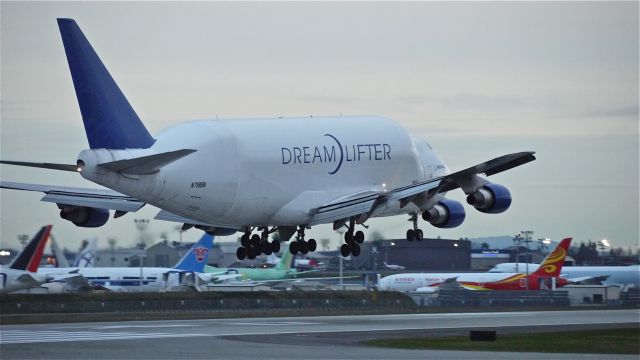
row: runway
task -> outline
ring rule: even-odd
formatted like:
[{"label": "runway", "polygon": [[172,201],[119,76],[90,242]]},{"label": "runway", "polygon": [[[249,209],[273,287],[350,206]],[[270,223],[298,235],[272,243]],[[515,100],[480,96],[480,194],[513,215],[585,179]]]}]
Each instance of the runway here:
[{"label": "runway", "polygon": [[[359,340],[385,337],[448,334],[468,334],[468,330],[488,328],[497,330],[498,334],[510,332],[527,332],[536,329],[555,328],[608,327],[625,324],[640,326],[640,310],[590,310],[580,311],[415,314],[260,318],[148,321],[19,325],[2,325],[0,335],[0,354],[2,359],[147,359],[197,359],[214,358],[231,359],[268,358],[329,359],[412,359],[439,358],[477,359],[512,358],[529,359],[552,358],[562,359],[587,358],[600,359],[603,355],[475,352],[382,349],[360,345]],[[636,356],[607,355],[609,359],[636,359]]]}]

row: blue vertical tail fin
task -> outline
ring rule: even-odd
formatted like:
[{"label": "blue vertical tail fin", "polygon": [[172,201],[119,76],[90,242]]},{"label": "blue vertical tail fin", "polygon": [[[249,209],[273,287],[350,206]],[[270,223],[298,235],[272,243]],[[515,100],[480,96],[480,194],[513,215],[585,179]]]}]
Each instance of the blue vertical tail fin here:
[{"label": "blue vertical tail fin", "polygon": [[148,148],[153,144],[154,140],[141,121],[74,20],[58,18],[57,20],[81,112],[87,137],[91,148],[123,149],[128,148]]},{"label": "blue vertical tail fin", "polygon": [[204,268],[208,261],[209,255],[213,246],[213,235],[205,233],[198,242],[195,243],[192,247],[175,266],[174,269],[180,270],[198,272],[204,272]]}]

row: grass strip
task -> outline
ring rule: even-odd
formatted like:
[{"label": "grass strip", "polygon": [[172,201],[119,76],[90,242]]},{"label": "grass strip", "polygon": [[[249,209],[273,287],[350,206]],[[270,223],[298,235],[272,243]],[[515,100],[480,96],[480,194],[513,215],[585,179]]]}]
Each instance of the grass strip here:
[{"label": "grass strip", "polygon": [[587,353],[610,354],[640,354],[640,328],[623,328],[616,329],[568,331],[522,334],[498,335],[496,342],[470,341],[469,336],[395,339],[379,339],[364,341],[363,344],[375,346],[408,349],[425,349],[481,351],[537,352],[558,353]]}]

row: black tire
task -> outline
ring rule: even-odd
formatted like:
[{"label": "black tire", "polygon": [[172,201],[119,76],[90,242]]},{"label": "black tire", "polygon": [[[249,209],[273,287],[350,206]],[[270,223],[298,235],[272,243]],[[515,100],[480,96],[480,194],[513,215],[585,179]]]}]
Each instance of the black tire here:
[{"label": "black tire", "polygon": [[255,248],[251,247],[250,247],[248,248],[247,249],[247,258],[251,260],[255,259],[257,255],[256,252]]},{"label": "black tire", "polygon": [[424,238],[423,231],[421,229],[417,229],[415,233],[415,236],[417,241],[422,241]]},{"label": "black tire", "polygon": [[358,244],[362,244],[364,241],[365,237],[363,232],[361,231],[357,231],[355,234],[355,242]]},{"label": "black tire", "polygon": [[298,246],[297,241],[292,241],[289,245],[289,250],[292,255],[296,255],[298,252]]},{"label": "black tire", "polygon": [[266,255],[270,255],[272,252],[272,248],[270,243],[266,241],[264,241],[261,243],[261,247],[262,253],[264,253]]},{"label": "black tire", "polygon": [[308,242],[307,247],[308,245],[309,252],[314,252],[317,248],[317,243],[315,239],[310,239]]},{"label": "black tire", "polygon": [[237,258],[240,260],[244,260],[246,256],[246,251],[245,247],[238,247],[237,251],[236,252]]},{"label": "black tire", "polygon": [[273,253],[277,253],[280,252],[281,246],[280,242],[278,241],[273,241],[271,244],[271,248]]},{"label": "black tire", "polygon": [[351,231],[347,231],[349,232],[345,233],[345,242],[349,245],[354,243],[354,237],[352,232]]},{"label": "black tire", "polygon": [[347,244],[343,244],[340,249],[341,255],[344,257],[346,257],[350,255],[351,251],[351,247]]},{"label": "black tire", "polygon": [[413,229],[408,229],[406,233],[406,237],[409,242],[411,242],[415,240],[415,233]]},{"label": "black tire", "polygon": [[249,242],[249,236],[247,234],[243,234],[241,237],[241,244],[243,247],[247,247]]},{"label": "black tire", "polygon": [[255,234],[251,236],[251,245],[256,248],[259,248],[261,239],[260,240],[260,236],[256,234]]},{"label": "black tire", "polygon": [[298,245],[299,249],[299,251],[303,254],[307,254],[309,251],[309,247],[307,243],[303,241],[300,241]]},{"label": "black tire", "polygon": [[352,255],[356,257],[360,255],[361,251],[361,247],[358,244],[354,244],[351,249],[351,251]]}]

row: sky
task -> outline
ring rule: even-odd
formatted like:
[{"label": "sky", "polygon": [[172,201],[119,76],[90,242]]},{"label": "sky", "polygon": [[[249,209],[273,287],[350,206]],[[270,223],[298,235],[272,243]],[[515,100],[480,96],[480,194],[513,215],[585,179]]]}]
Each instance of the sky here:
[{"label": "sky", "polygon": [[[185,120],[200,119],[324,115],[382,115],[395,120],[413,134],[426,139],[454,172],[509,152],[536,150],[536,161],[489,178],[508,187],[514,199],[510,210],[500,215],[484,215],[467,206],[467,219],[455,229],[438,229],[422,222],[425,237],[455,238],[512,235],[522,230],[534,230],[534,238],[560,239],[572,235],[576,242],[607,238],[614,247],[638,247],[639,237],[639,2],[316,2],[185,2],[5,2],[0,2],[0,159],[74,164],[78,153],[88,146],[55,18],[66,17],[75,19],[151,133]],[[149,206],[94,229],[79,228],[59,217],[56,205],[40,202],[41,193],[0,190],[0,247],[18,247],[19,234],[33,235],[43,224],[52,224],[56,240],[69,249],[77,249],[84,238],[98,237],[105,248],[109,237],[117,239],[117,246],[132,246],[141,235],[133,220],[150,219],[160,210]],[[97,188],[76,174],[1,165],[1,180]],[[369,220],[367,234],[377,232],[386,237],[402,238],[409,224],[404,216]],[[172,241],[180,237],[175,223],[151,220],[145,232],[149,239],[165,233]],[[307,232],[307,237],[330,238],[336,247],[338,235],[325,224]],[[193,229],[182,234],[185,241],[196,241],[201,232]],[[464,194],[458,190],[447,195],[464,203]],[[235,241],[236,235],[218,241]]]}]

